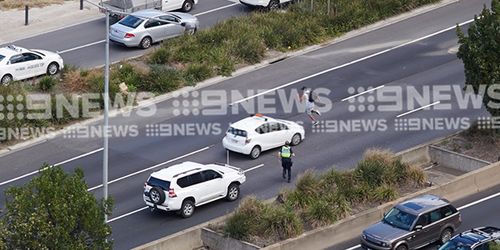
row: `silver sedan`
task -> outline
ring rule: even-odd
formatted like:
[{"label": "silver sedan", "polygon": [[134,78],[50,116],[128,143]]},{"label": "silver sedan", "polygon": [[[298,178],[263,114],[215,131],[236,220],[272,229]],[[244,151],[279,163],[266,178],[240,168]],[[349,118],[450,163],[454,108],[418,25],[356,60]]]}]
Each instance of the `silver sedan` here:
[{"label": "silver sedan", "polygon": [[194,34],[197,30],[199,26],[199,22],[197,18],[190,14],[177,12],[164,12],[152,9],[153,10],[143,10],[132,13],[110,27],[110,37],[111,41],[130,47],[140,47],[146,49],[150,47],[152,43],[158,42],[167,39],[181,35],[185,33]]}]

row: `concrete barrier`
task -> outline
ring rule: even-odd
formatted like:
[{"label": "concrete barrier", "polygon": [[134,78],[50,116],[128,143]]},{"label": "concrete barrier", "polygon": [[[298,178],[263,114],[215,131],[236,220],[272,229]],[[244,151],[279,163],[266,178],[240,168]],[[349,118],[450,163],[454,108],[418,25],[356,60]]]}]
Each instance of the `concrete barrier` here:
[{"label": "concrete barrier", "polygon": [[401,157],[402,161],[413,165],[421,166],[430,162],[431,162],[431,160],[428,149],[428,144],[422,144],[424,145],[419,145],[415,147],[396,153],[396,156]]},{"label": "concrete barrier", "polygon": [[490,162],[455,152],[433,145],[428,145],[428,153],[432,162],[437,162],[441,166],[459,170],[461,171],[468,172],[473,171],[488,165],[491,164]]},{"label": "concrete barrier", "polygon": [[226,249],[230,250],[234,249],[243,250],[253,250],[260,249],[260,247],[247,242],[241,241],[225,236],[210,229],[206,228],[201,228],[201,239],[205,248],[212,249]]}]

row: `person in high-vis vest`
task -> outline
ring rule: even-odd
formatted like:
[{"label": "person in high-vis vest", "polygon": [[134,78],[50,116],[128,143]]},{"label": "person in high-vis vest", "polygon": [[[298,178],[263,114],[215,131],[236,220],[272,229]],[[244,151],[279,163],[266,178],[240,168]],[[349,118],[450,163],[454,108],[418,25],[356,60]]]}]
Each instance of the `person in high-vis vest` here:
[{"label": "person in high-vis vest", "polygon": [[280,156],[281,160],[283,171],[282,175],[283,179],[286,179],[286,174],[288,178],[288,183],[290,183],[291,179],[291,168],[293,163],[292,162],[292,156],[296,156],[293,152],[289,142],[287,141],[286,141],[284,146],[282,146],[279,153],[279,158]]}]

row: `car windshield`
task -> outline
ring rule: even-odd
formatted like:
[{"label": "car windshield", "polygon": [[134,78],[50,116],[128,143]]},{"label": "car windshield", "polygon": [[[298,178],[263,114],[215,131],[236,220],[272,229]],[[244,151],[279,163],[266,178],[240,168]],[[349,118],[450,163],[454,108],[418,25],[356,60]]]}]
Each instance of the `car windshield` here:
[{"label": "car windshield", "polygon": [[416,216],[405,212],[395,207],[394,207],[384,216],[383,220],[385,223],[395,227],[409,231],[412,225],[416,218]]},{"label": "car windshield", "polygon": [[127,27],[134,28],[138,27],[144,20],[140,18],[136,17],[132,15],[128,15],[128,16],[122,19],[122,20],[118,23]]},{"label": "car windshield", "polygon": [[238,129],[231,127],[230,126],[227,132],[234,135],[238,136],[245,137],[247,136],[247,132],[243,130]]},{"label": "car windshield", "polygon": [[439,250],[471,250],[471,247],[467,245],[464,245],[462,242],[454,240],[451,240],[449,241],[439,248]]},{"label": "car windshield", "polygon": [[165,181],[154,177],[150,177],[147,182],[148,185],[151,186],[156,186],[160,187],[164,190],[168,190],[170,186],[170,182],[169,181]]}]

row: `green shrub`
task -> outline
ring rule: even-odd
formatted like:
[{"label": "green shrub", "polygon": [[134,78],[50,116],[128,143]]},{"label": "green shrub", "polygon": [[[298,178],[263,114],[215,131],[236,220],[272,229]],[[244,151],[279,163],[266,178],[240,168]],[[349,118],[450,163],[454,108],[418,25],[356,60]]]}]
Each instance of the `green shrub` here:
[{"label": "green shrub", "polygon": [[374,197],[373,197],[376,201],[383,202],[390,201],[396,199],[399,195],[398,191],[397,190],[394,186],[390,186],[390,185],[385,184],[383,185],[378,187],[373,191]]},{"label": "green shrub", "polygon": [[415,166],[412,166],[408,168],[407,173],[407,180],[412,183],[418,186],[420,186],[424,185],[427,180],[427,177],[423,169],[420,168]]},{"label": "green shrub", "polygon": [[264,218],[266,230],[262,232],[266,235],[277,236],[278,240],[282,240],[294,237],[302,233],[303,231],[303,226],[298,216],[292,210],[287,208],[283,206],[276,206],[270,205],[264,214]]},{"label": "green shrub", "polygon": [[229,217],[224,226],[224,232],[229,236],[238,239],[244,239],[250,235],[261,235],[265,231],[264,216],[267,210],[267,206],[263,202],[259,200],[254,197],[250,196],[243,199],[233,215]]},{"label": "green shrub", "polygon": [[187,83],[191,85],[209,78],[213,76],[213,72],[212,68],[208,65],[206,64],[202,64],[194,63],[188,65],[184,73],[184,79],[186,79]]},{"label": "green shrub", "polygon": [[335,221],[337,217],[334,210],[326,200],[320,199],[315,199],[305,211],[304,214],[305,220],[314,228],[322,226],[327,225]]},{"label": "green shrub", "polygon": [[150,55],[149,62],[152,64],[165,64],[169,62],[170,62],[172,56],[171,51],[167,48],[165,47],[161,47],[157,49]]},{"label": "green shrub", "polygon": [[52,90],[52,89],[57,83],[57,79],[51,76],[45,76],[40,79],[38,86],[39,84],[39,89],[43,91],[47,91]]},{"label": "green shrub", "polygon": [[176,89],[183,85],[183,79],[181,74],[178,70],[160,65],[152,65],[148,78],[148,81],[141,82],[139,85],[140,89],[153,92],[159,93],[163,93],[171,91]]},{"label": "green shrub", "polygon": [[135,67],[130,64],[126,63],[122,63],[124,64],[121,64],[115,69],[111,71],[111,79],[119,84],[123,82],[128,86],[136,86],[140,85],[143,80],[144,82],[145,76],[138,71]]}]

